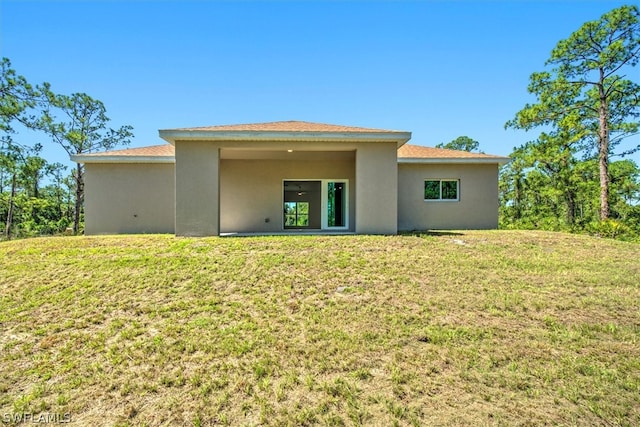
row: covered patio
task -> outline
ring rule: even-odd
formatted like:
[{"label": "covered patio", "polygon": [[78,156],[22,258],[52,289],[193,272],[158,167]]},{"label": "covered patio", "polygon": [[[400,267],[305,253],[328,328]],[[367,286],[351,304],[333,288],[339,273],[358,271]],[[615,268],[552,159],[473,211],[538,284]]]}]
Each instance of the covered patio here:
[{"label": "covered patio", "polygon": [[397,230],[397,149],[410,138],[411,133],[300,122],[275,122],[258,125],[241,125],[161,130],[160,136],[175,147],[175,231],[176,235],[197,236],[237,233],[265,233],[338,232],[395,234]]}]

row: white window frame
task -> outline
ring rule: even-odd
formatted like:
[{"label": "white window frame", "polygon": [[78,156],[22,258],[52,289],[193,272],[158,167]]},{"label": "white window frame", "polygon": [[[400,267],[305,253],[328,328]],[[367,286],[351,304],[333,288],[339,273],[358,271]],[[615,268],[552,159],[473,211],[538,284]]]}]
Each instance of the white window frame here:
[{"label": "white window frame", "polygon": [[[460,202],[460,179],[452,178],[425,178],[423,181],[422,191],[423,193],[423,200],[426,202]],[[440,193],[440,197],[437,199],[428,199],[424,197],[425,186],[427,181],[439,181],[440,185],[439,187]],[[456,199],[442,199],[442,182],[456,182]]]},{"label": "white window frame", "polygon": [[[349,200],[349,180],[340,178],[332,179],[294,178],[282,179],[282,189],[286,181],[298,181],[321,182],[321,226],[320,230],[348,230],[349,228],[350,209]],[[328,193],[327,184],[330,182],[341,182],[345,184],[345,203],[344,207],[345,215],[345,225],[341,227],[332,226],[328,227],[328,215],[327,211],[328,207]],[[289,231],[293,229],[284,227],[284,211],[283,209],[280,225],[282,231]],[[281,206],[284,206],[284,193],[282,190],[281,195]]]},{"label": "white window frame", "polygon": [[[324,230],[349,230],[349,218],[350,214],[349,207],[349,179],[322,179],[321,182],[322,187],[321,192],[321,228]],[[344,220],[344,226],[329,226],[328,223],[328,185],[326,185],[331,182],[339,182],[345,184],[344,193],[345,191],[344,210],[345,217]]]}]

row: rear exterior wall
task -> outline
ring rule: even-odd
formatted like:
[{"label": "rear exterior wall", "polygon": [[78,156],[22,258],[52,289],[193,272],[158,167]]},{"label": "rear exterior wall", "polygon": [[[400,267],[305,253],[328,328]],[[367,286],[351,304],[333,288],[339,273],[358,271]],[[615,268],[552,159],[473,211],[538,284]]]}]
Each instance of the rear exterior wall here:
[{"label": "rear exterior wall", "polygon": [[[397,220],[398,230],[459,229],[492,229],[498,227],[498,165],[467,164],[463,165],[415,164],[399,163],[398,167]],[[221,159],[220,165],[220,232],[278,232],[283,230],[283,180],[349,179],[349,230],[356,231],[356,173],[353,159],[338,159],[319,161],[255,160],[241,160]],[[85,165],[85,234],[175,233],[175,164],[100,164],[90,163]],[[453,202],[424,201],[424,183],[425,179],[459,179],[459,201]]]},{"label": "rear exterior wall", "polygon": [[[423,164],[401,163],[398,166],[398,229],[403,231],[420,230],[459,229],[494,229],[498,227],[498,164]],[[459,179],[459,201],[424,201],[424,181],[431,179]]]},{"label": "rear exterior wall", "polygon": [[85,167],[85,234],[169,233],[175,233],[175,191],[174,164],[161,164],[155,163],[137,164],[87,163]]}]

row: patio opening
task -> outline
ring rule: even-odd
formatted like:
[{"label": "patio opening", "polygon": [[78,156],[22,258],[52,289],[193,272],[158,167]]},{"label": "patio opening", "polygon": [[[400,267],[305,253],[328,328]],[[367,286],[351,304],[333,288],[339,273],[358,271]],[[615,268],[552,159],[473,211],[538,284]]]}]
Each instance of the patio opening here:
[{"label": "patio opening", "polygon": [[283,185],[283,200],[284,204],[283,215],[283,230],[348,230],[348,179],[324,179],[322,180],[284,180]]}]

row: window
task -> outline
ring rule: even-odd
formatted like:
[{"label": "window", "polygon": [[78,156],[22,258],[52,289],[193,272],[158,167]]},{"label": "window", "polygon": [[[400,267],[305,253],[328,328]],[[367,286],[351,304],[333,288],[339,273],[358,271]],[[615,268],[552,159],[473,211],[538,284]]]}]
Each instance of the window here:
[{"label": "window", "polygon": [[346,203],[346,182],[338,182],[330,181],[326,183],[327,185],[327,227],[345,227],[346,225],[345,219]]},{"label": "window", "polygon": [[348,179],[297,179],[295,180],[283,180],[283,201],[284,205],[282,221],[284,230],[289,229],[349,230],[349,208]]},{"label": "window", "polygon": [[443,179],[439,179],[437,180],[425,180],[424,191],[424,200],[443,201],[459,201],[459,180]]},{"label": "window", "polygon": [[285,202],[284,206],[285,216],[285,227],[309,227],[309,202]]},{"label": "window", "polygon": [[349,225],[349,212],[348,179],[322,179],[322,229],[343,230],[347,230]]}]

